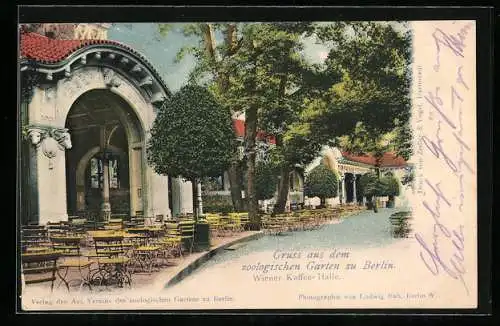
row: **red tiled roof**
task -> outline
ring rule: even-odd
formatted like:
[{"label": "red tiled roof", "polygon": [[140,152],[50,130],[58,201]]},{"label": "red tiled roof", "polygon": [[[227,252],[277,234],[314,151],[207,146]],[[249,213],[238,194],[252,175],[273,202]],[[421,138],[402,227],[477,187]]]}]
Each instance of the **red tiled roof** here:
[{"label": "red tiled roof", "polygon": [[[237,137],[244,137],[245,133],[245,120],[233,119],[233,126]],[[257,139],[261,140],[266,139],[271,143],[274,144],[276,143],[275,138],[271,135],[265,135],[267,134],[261,131],[257,131]]]},{"label": "red tiled roof", "polygon": [[21,30],[20,33],[20,55],[21,59],[26,59],[35,61],[44,64],[55,64],[67,58],[74,52],[87,46],[102,44],[116,46],[134,55],[145,65],[149,68],[159,81],[163,89],[170,95],[170,92],[163,79],[154,66],[152,66],[144,56],[132,48],[122,43],[111,40],[88,39],[84,40],[70,40],[52,39],[40,34]]},{"label": "red tiled roof", "polygon": [[37,61],[43,63],[55,63],[64,59],[77,50],[89,45],[100,44],[111,44],[125,46],[119,42],[108,40],[98,40],[94,39],[84,40],[70,40],[52,39],[40,34],[29,32],[21,32],[20,49],[20,53],[21,57]]},{"label": "red tiled roof", "polygon": [[[402,157],[398,156],[394,153],[390,152],[386,152],[381,159],[380,166],[383,167],[397,167],[406,165],[406,161]],[[355,155],[348,152],[342,152],[342,156],[346,159],[355,162],[362,163],[370,165],[376,165],[376,158],[371,155]]]},{"label": "red tiled roof", "polygon": [[233,119],[233,126],[237,137],[244,137],[245,131],[245,125],[243,120]]}]

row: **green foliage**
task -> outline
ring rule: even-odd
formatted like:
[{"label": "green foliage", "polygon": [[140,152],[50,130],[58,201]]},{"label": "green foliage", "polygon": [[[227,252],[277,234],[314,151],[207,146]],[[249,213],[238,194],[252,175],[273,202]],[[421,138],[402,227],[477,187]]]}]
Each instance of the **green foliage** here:
[{"label": "green foliage", "polygon": [[401,181],[401,184],[407,186],[407,185],[411,185],[414,182],[415,178],[415,171],[414,167],[409,165],[407,168],[406,172]]},{"label": "green foliage", "polygon": [[163,36],[167,36],[171,30],[172,30],[173,26],[172,24],[162,23],[163,24],[158,24],[158,30],[159,34]]},{"label": "green foliage", "polygon": [[368,198],[370,198],[373,196],[378,195],[379,191],[379,185],[376,174],[372,172],[368,172],[360,177],[359,184],[360,191],[362,195]]},{"label": "green foliage", "polygon": [[387,175],[386,175],[380,179],[380,183],[382,184],[382,192],[379,196],[388,196],[392,197],[401,195],[400,194],[400,184],[398,178],[391,174]]},{"label": "green foliage", "polygon": [[[195,84],[205,84],[217,100],[229,111],[245,111],[249,127],[257,124],[260,129],[276,136],[277,144],[273,159],[285,172],[297,164],[306,165],[316,157],[323,144],[336,145],[338,137],[345,136],[350,147],[345,149],[363,153],[369,152],[380,158],[385,151],[394,150],[405,158],[411,156],[410,99],[410,86],[411,41],[409,28],[395,28],[394,24],[382,22],[341,22],[328,24],[285,23],[226,23],[214,24],[204,23],[186,24],[184,30],[185,35],[198,37],[199,45],[182,48],[176,60],[181,60],[187,54],[193,55],[197,63],[190,75],[190,81]],[[304,46],[304,36],[315,35],[320,42],[329,46],[330,52],[324,65],[309,64],[302,53]],[[245,154],[253,153],[252,139],[250,144],[245,143]],[[215,35],[222,36],[225,41],[217,43]]]},{"label": "green foliage", "polygon": [[278,171],[275,165],[271,163],[262,162],[258,162],[256,166],[256,174],[255,178],[257,199],[262,200],[271,199],[275,195],[278,182]]},{"label": "green foliage", "polygon": [[[330,51],[326,62],[327,70],[339,73],[342,77],[341,81],[330,88],[323,96],[326,107],[325,113],[318,116],[314,124],[318,132],[331,139],[341,136],[348,136],[349,151],[361,153],[371,153],[377,157],[385,151],[393,150],[407,160],[411,154],[411,129],[409,125],[411,110],[410,85],[411,77],[411,31],[403,26],[395,27],[396,23],[376,22],[340,22],[322,26],[317,29],[318,38],[330,45]],[[384,139],[390,133],[394,134],[389,144]]]},{"label": "green foliage", "polygon": [[370,172],[361,176],[359,184],[361,194],[366,197],[369,198],[373,196],[399,196],[400,192],[400,186],[398,178],[391,173],[386,174],[378,179],[376,173]]},{"label": "green foliage", "polygon": [[232,154],[231,146],[234,136],[232,125],[231,114],[217,103],[213,97],[206,89],[196,86],[185,86],[165,102],[159,110],[153,126],[147,150],[148,160],[158,174],[169,175],[175,177],[181,176],[189,180],[210,176],[217,176],[228,167]]},{"label": "green foliage", "polygon": [[231,198],[230,196],[218,195],[203,195],[203,209],[204,213],[221,213],[225,214],[234,211]]},{"label": "green foliage", "polygon": [[337,197],[338,193],[338,189],[339,179],[338,175],[333,171],[324,165],[320,164],[308,173],[305,179],[304,188],[304,194],[309,197],[318,197],[323,200],[326,198]]}]

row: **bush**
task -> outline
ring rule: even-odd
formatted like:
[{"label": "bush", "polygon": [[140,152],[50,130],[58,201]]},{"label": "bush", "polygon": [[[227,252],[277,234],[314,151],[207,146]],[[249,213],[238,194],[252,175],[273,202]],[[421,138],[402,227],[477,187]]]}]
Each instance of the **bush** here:
[{"label": "bush", "polygon": [[375,173],[371,172],[370,172],[361,176],[359,181],[360,193],[369,200],[375,195],[377,195],[377,191],[379,187],[377,183],[377,177]]},{"label": "bush", "polygon": [[398,178],[391,174],[385,176],[381,178],[380,182],[381,184],[382,192],[381,196],[387,196],[389,197],[389,201],[393,201],[395,196],[399,196],[400,194],[400,184]]},{"label": "bush", "polygon": [[203,209],[204,213],[219,213],[226,214],[234,211],[234,206],[233,208],[231,197],[222,195],[208,195],[203,197]]},{"label": "bush", "polygon": [[337,197],[338,193],[338,188],[339,178],[337,174],[333,171],[324,165],[321,164],[310,171],[306,178],[304,185],[304,194],[309,197],[319,197],[321,201],[321,205],[324,206],[327,198]]}]

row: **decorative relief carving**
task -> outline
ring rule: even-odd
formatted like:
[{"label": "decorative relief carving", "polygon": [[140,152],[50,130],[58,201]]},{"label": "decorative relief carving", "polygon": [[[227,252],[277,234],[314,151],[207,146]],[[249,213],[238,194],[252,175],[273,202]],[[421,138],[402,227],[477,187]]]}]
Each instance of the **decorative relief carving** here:
[{"label": "decorative relief carving", "polygon": [[58,128],[43,126],[28,126],[26,133],[27,137],[34,147],[37,148],[41,147],[42,152],[49,160],[49,169],[53,169],[53,158],[57,157],[57,152],[72,148],[71,138],[68,129],[62,128]]},{"label": "decorative relief carving", "polygon": [[59,149],[63,151],[67,149],[71,149],[72,147],[71,138],[68,129],[64,128],[65,129],[53,129],[51,135],[53,139],[57,141]]},{"label": "decorative relief carving", "polygon": [[28,129],[27,134],[28,139],[29,139],[34,147],[38,148],[41,142],[46,136],[46,131],[42,129],[34,127],[32,127]]},{"label": "decorative relief carving", "polygon": [[54,139],[50,137],[48,137],[43,140],[41,148],[43,153],[49,160],[49,169],[53,169],[53,160],[57,155],[58,147],[58,142]]},{"label": "decorative relief carving", "polygon": [[65,78],[63,82],[60,86],[64,88],[64,98],[69,99],[73,99],[81,93],[91,87],[91,84],[97,82],[98,78],[96,72],[92,70],[80,70],[73,72],[70,77]]},{"label": "decorative relief carving", "polygon": [[121,81],[119,79],[115,74],[115,73],[112,69],[108,68],[102,68],[102,71],[104,82],[106,86],[111,88],[114,87],[118,87],[121,85]]}]

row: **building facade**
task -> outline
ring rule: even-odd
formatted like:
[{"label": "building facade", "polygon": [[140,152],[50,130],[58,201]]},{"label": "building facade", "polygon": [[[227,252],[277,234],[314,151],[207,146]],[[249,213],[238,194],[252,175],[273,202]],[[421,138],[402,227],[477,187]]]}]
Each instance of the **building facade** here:
[{"label": "building facade", "polygon": [[[340,178],[339,185],[339,196],[335,198],[331,198],[327,199],[327,204],[333,206],[339,204],[363,204],[367,201],[362,195],[359,185],[359,181],[362,175],[374,170],[376,166],[376,158],[370,155],[354,155],[348,152],[341,151],[337,148],[333,148],[326,146],[322,150],[320,156],[305,168],[306,174],[315,167],[322,163],[338,173]],[[401,157],[389,152],[384,154],[380,160],[380,170],[382,174],[390,171],[401,181],[410,171],[411,165]],[[319,198],[305,198],[305,206],[313,206],[320,204]],[[405,198],[407,189],[401,186],[401,191],[400,198]],[[380,199],[383,202],[388,199],[384,197]],[[396,205],[402,204],[401,200]]]},{"label": "building facade", "polygon": [[21,94],[20,105],[22,138],[21,143],[21,218],[23,223],[32,222],[44,224],[50,221],[68,220],[68,215],[76,215],[83,211],[94,211],[107,216],[116,213],[154,217],[158,215],[169,216],[173,214],[192,211],[191,185],[179,179],[156,174],[146,161],[146,143],[158,108],[171,93],[154,67],[140,54],[123,44],[105,39],[105,25],[58,24],[59,29],[48,26],[22,26],[20,32],[20,66]]}]

